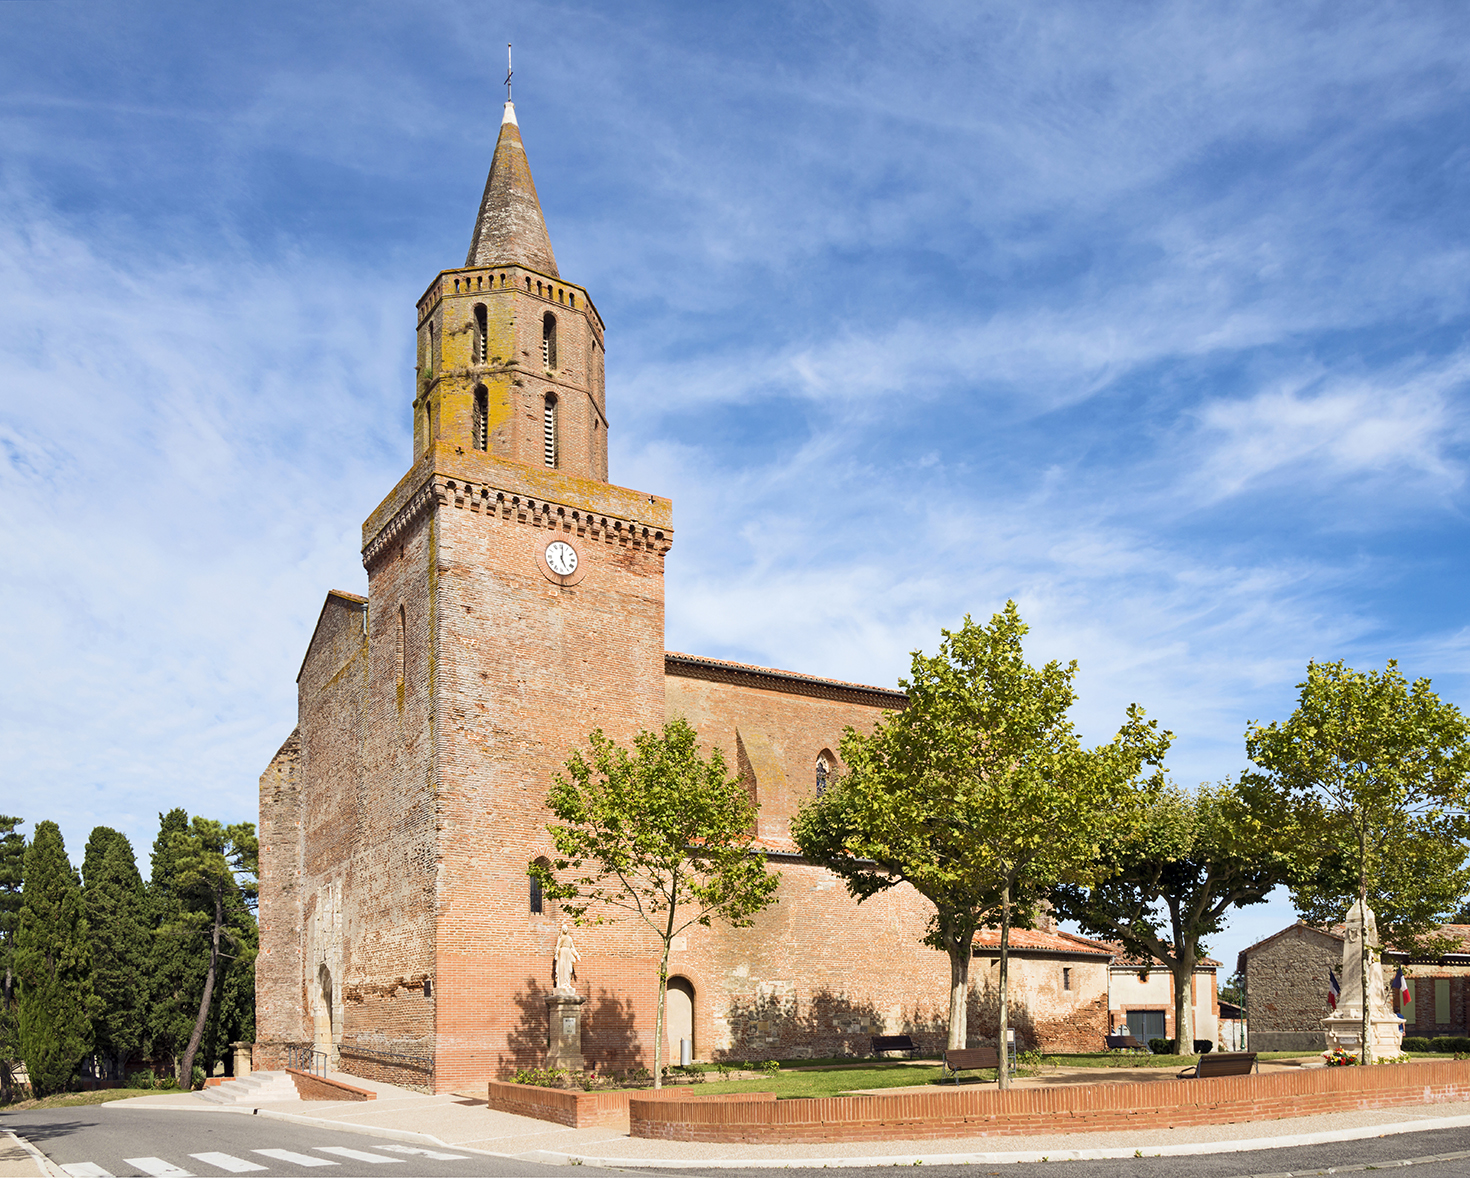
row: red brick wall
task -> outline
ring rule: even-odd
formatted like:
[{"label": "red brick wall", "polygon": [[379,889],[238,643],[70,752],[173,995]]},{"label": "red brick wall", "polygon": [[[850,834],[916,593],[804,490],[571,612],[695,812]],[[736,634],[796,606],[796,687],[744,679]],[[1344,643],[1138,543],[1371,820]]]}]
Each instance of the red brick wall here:
[{"label": "red brick wall", "polygon": [[1142,1085],[1089,1085],[1001,1092],[992,1089],[779,1101],[773,1103],[630,1101],[630,1130],[633,1137],[712,1142],[780,1143],[1016,1136],[1044,1132],[1099,1132],[1278,1119],[1323,1113],[1465,1100],[1470,1094],[1470,1062],[1440,1062],[1359,1068],[1304,1070],[1241,1077],[1159,1082]]}]

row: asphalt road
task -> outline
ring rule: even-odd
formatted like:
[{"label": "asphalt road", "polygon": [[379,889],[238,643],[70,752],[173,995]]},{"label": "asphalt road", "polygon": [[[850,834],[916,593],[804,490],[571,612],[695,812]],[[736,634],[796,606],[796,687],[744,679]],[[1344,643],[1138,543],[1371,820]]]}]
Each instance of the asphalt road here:
[{"label": "asphalt road", "polygon": [[[1364,1140],[1249,1152],[1188,1156],[994,1165],[922,1166],[926,1178],[1017,1178],[1018,1171],[1028,1178],[1205,1178],[1281,1178],[1402,1168],[1403,1178],[1466,1178],[1470,1173],[1470,1127],[1410,1133]],[[691,1169],[679,1173],[698,1178],[775,1178],[771,1169]],[[894,1178],[894,1166],[828,1171],[833,1178]],[[1025,1148],[1017,1138],[1008,1138],[1011,1148]],[[675,1178],[666,1169],[660,1178]]]},{"label": "asphalt road", "polygon": [[[248,1174],[255,1178],[355,1178],[453,1178],[472,1175],[496,1178],[534,1178],[567,1173],[567,1168],[495,1158],[454,1149],[411,1145],[353,1132],[329,1130],[268,1118],[225,1113],[151,1112],[84,1107],[0,1115],[0,1127],[27,1139],[75,1178],[147,1176],[154,1178],[212,1178],[228,1174]],[[1470,1128],[1429,1131],[1356,1141],[1242,1153],[1027,1164],[1026,1173],[1042,1171],[1050,1178],[1277,1178],[1405,1168],[1405,1178],[1464,1178],[1470,1174]],[[693,1165],[686,1169],[623,1170],[653,1178],[772,1178],[772,1169],[702,1169]],[[952,1178],[1010,1178],[1017,1173],[1015,1165],[924,1166],[924,1173]],[[894,1166],[840,1169],[841,1178],[893,1178]]]},{"label": "asphalt road", "polygon": [[459,1178],[472,1175],[517,1178],[554,1174],[565,1178],[565,1168],[510,1161],[460,1151],[396,1142],[351,1131],[333,1131],[271,1118],[225,1113],[111,1110],[102,1105],[0,1114],[0,1131],[10,1131],[30,1142],[75,1178],[146,1175],[156,1178],[212,1178],[237,1173],[257,1178],[358,1178]]}]

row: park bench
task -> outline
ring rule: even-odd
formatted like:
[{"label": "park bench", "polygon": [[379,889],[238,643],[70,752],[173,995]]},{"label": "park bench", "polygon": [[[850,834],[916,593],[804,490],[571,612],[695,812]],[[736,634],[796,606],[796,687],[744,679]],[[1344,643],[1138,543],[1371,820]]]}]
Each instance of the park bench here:
[{"label": "park bench", "polygon": [[1105,1035],[1105,1043],[1108,1049],[1112,1050],[1117,1049],[1140,1051],[1146,1050],[1145,1045],[1131,1034]]},{"label": "park bench", "polygon": [[948,1049],[944,1055],[943,1071],[953,1077],[954,1082],[958,1083],[958,1072],[963,1070],[984,1069],[996,1069],[999,1065],[997,1049],[992,1046],[984,1046],[976,1048]]},{"label": "park bench", "polygon": [[1179,1073],[1178,1078],[1211,1078],[1225,1076],[1248,1075],[1255,1069],[1257,1053],[1251,1052],[1234,1052],[1202,1055],[1195,1065]]},{"label": "park bench", "polygon": [[917,1046],[908,1034],[902,1035],[880,1035],[870,1037],[873,1055],[880,1055],[886,1052],[894,1051],[907,1052],[911,1054],[917,1052]]}]

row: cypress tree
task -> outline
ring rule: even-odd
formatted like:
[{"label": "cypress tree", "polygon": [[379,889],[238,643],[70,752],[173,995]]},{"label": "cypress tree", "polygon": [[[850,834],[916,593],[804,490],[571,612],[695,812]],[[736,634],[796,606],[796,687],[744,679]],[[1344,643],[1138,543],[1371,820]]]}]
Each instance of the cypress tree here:
[{"label": "cypress tree", "polygon": [[15,830],[24,819],[0,815],[0,1103],[8,1103],[14,1099],[14,1082],[10,1063],[19,1057],[18,1024],[13,966],[14,936],[19,923],[24,875],[25,838]]},{"label": "cypress tree", "polygon": [[40,822],[24,860],[25,876],[19,922],[15,937],[15,973],[19,983],[18,1019],[20,1047],[34,1093],[38,1096],[64,1090],[92,1045],[92,1017],[96,1006],[91,983],[91,953],[78,876],[66,856],[60,829],[53,821]]},{"label": "cypress tree", "polygon": [[119,832],[99,825],[88,840],[83,866],[83,899],[91,939],[94,989],[100,1009],[93,1023],[95,1049],[108,1057],[115,1078],[124,1078],[127,1062],[142,1044],[146,1027],[147,979],[149,964],[149,933],[143,884],[129,840]]}]

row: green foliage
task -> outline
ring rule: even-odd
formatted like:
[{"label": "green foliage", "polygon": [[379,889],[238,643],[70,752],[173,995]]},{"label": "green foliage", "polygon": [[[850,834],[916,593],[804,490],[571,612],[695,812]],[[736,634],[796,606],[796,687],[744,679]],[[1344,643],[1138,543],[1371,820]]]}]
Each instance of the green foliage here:
[{"label": "green foliage", "polygon": [[1077,664],[1049,663],[1038,671],[1023,660],[1022,639],[1027,630],[1013,601],[984,628],[966,618],[959,632],[944,631],[937,656],[914,652],[906,708],[881,720],[869,736],[847,729],[840,748],[848,771],[799,811],[792,833],[805,855],[837,872],[859,902],[894,884],[909,883],[936,907],[925,942],[946,951],[951,959],[950,1047],[964,1046],[970,948],[980,926],[998,920],[1001,929],[1000,1002],[1002,1039],[1006,1028],[1008,939],[1011,923],[1026,923],[1037,894],[1063,880],[1090,881],[1100,849],[1144,765],[1159,765],[1171,739],[1133,705],[1114,740],[1093,750],[1084,749],[1069,719]]},{"label": "green foliage", "polygon": [[128,1060],[142,1045],[146,1022],[149,933],[145,892],[130,842],[120,832],[99,825],[90,833],[83,864],[83,899],[91,941],[93,984],[99,1008],[93,1023],[94,1048],[111,1058],[115,1076],[123,1075]]},{"label": "green foliage", "polygon": [[55,822],[44,821],[37,825],[34,837],[25,855],[22,905],[15,938],[14,966],[19,985],[19,1045],[33,1090],[38,1097],[64,1090],[92,1045],[92,1018],[96,1009],[91,980],[91,953],[79,882],[66,854],[60,830]]},{"label": "green foliage", "polygon": [[[1470,1052],[1470,1038],[1442,1036],[1433,1038],[1428,1049],[1438,1053],[1452,1054]],[[1409,1050],[1406,1039],[1404,1045],[1404,1050]]]},{"label": "green foliage", "polygon": [[580,922],[600,923],[607,908],[623,909],[647,925],[663,942],[658,979],[658,1012],[655,1043],[655,1086],[660,1083],[669,949],[675,936],[695,923],[708,927],[715,918],[735,927],[749,927],[755,914],[775,902],[779,876],[771,874],[752,840],[756,810],[738,779],[731,777],[718,749],[707,760],[700,755],[697,733],[684,720],[674,720],[659,732],[640,731],[632,754],[598,731],[589,736],[590,756],[576,751],[550,789],[546,804],[558,821],[549,827],[558,858],[550,867],[534,861],[527,867],[549,897]]},{"label": "green foliage", "polygon": [[[1416,954],[1437,955],[1453,944],[1434,930],[1456,911],[1470,887],[1465,840],[1470,830],[1465,811],[1470,792],[1470,725],[1458,708],[1439,699],[1426,678],[1409,684],[1391,660],[1383,672],[1358,672],[1339,662],[1309,664],[1307,680],[1299,685],[1298,706],[1287,722],[1247,726],[1246,752],[1262,771],[1241,781],[1253,811],[1271,831],[1294,867],[1293,902],[1307,922],[1326,926],[1341,919],[1344,908],[1357,898],[1373,909],[1382,941]],[[1365,996],[1371,954],[1381,946],[1363,945]]]},{"label": "green foliage", "polygon": [[232,1039],[253,1037],[254,962],[259,940],[252,907],[257,893],[257,843],[253,823],[226,826],[176,809],[160,817],[160,831],[153,848],[149,900],[153,931],[153,988],[149,1022],[153,1057],[173,1059],[180,1087],[191,1074],[196,1053],[212,1070]]},{"label": "green foliage", "polygon": [[1436,1050],[1431,1046],[1430,1039],[1423,1037],[1405,1036],[1402,1041],[1401,1047],[1404,1052],[1413,1052],[1426,1053]]},{"label": "green foliage", "polygon": [[15,1099],[15,1084],[10,1063],[19,1057],[19,1036],[13,966],[14,938],[19,924],[24,874],[25,838],[15,830],[24,820],[9,816],[0,816],[0,1102],[7,1103]]},{"label": "green foliage", "polygon": [[1290,879],[1290,859],[1275,849],[1274,840],[1248,808],[1239,790],[1228,781],[1189,793],[1173,785],[1141,791],[1131,808],[1131,820],[1102,842],[1099,853],[1099,877],[1090,886],[1062,884],[1050,894],[1060,917],[1078,922],[1085,931],[1118,940],[1128,955],[1161,960],[1174,976],[1175,1027],[1188,1027],[1190,983],[1206,937],[1222,931],[1229,910],[1263,902],[1275,886]]}]

